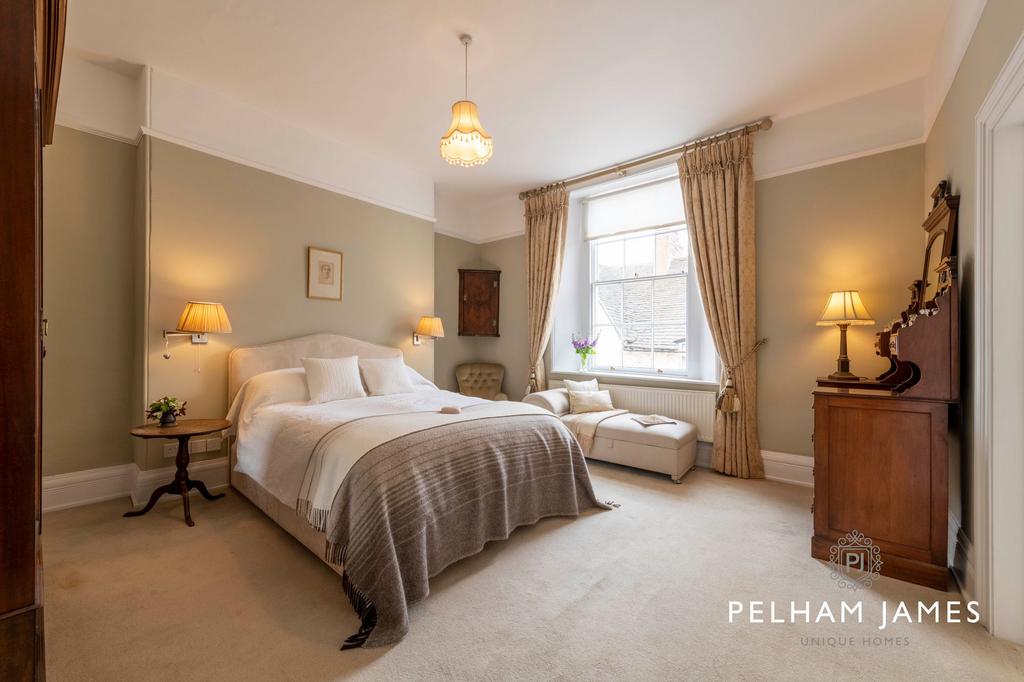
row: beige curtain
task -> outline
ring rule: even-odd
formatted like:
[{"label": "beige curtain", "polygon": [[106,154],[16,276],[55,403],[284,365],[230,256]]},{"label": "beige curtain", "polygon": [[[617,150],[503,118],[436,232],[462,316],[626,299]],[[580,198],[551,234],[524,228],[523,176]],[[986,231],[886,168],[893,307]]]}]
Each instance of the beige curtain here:
[{"label": "beige curtain", "polygon": [[547,389],[547,383],[543,357],[550,338],[552,323],[554,301],[560,278],[565,247],[568,209],[568,195],[562,185],[528,197],[525,201],[525,216],[528,316],[529,363],[530,371],[528,393]]},{"label": "beige curtain", "polygon": [[712,465],[719,472],[744,478],[764,478],[764,468],[758,441],[757,414],[755,272],[754,182],[752,168],[752,140],[748,133],[708,142],[685,152],[678,162],[682,191],[690,237],[693,270],[698,278],[703,305],[717,350],[724,366],[722,386],[725,391],[728,377],[732,375],[739,407],[738,411],[717,410],[716,416]]}]

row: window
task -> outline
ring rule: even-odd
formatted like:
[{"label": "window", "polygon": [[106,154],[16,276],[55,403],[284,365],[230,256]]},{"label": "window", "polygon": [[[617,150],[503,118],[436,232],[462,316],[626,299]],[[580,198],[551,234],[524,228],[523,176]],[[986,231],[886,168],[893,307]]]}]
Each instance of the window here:
[{"label": "window", "polygon": [[[712,349],[696,283],[689,266],[689,239],[678,178],[671,169],[661,169],[646,176],[613,181],[605,186],[587,189],[571,203],[576,247],[566,249],[579,265],[567,267],[570,273],[579,272],[579,286],[563,282],[564,291],[559,294],[563,323],[556,322],[556,331],[583,334],[598,338],[597,352],[592,361],[592,369],[606,372],[713,380],[715,371],[714,352],[702,353],[702,349]],[[553,354],[554,369],[573,372],[572,357],[558,349]]]},{"label": "window", "polygon": [[686,291],[688,248],[685,226],[677,226],[626,234],[591,241],[591,336],[599,339],[593,367],[599,369],[681,374],[686,371]]}]

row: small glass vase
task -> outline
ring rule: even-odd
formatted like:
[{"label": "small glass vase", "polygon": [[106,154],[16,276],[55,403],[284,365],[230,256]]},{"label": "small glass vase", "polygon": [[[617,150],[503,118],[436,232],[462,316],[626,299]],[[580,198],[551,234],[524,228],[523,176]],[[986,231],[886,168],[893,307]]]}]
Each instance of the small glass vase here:
[{"label": "small glass vase", "polygon": [[591,355],[577,354],[578,358],[579,366],[579,371],[584,373],[590,371],[590,367]]}]

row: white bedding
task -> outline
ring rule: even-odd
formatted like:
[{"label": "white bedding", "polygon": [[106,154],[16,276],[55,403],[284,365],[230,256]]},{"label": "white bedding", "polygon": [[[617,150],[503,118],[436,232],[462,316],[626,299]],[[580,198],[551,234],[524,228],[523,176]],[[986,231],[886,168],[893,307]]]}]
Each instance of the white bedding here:
[{"label": "white bedding", "polygon": [[446,406],[466,407],[490,401],[438,389],[430,385],[417,385],[412,392],[311,404],[305,401],[293,401],[267,404],[250,409],[252,397],[246,383],[236,397],[227,416],[235,423],[237,456],[235,470],[252,478],[284,504],[295,507],[312,448],[321,435],[339,422],[367,416],[435,411]]}]

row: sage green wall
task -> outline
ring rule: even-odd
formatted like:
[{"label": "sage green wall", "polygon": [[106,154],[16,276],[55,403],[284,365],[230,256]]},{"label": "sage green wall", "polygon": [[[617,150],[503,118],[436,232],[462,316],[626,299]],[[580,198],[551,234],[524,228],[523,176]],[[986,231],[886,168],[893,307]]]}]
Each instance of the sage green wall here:
[{"label": "sage green wall", "polygon": [[446,334],[445,338],[425,342],[433,344],[435,369],[434,380],[439,388],[454,391],[458,390],[454,372],[457,365],[465,362],[477,360],[477,338],[458,336],[458,268],[471,269],[480,268],[480,245],[441,234],[435,234],[434,257],[435,287],[435,314],[442,319]]},{"label": "sage green wall", "polygon": [[500,307],[500,338],[479,338],[477,350],[481,359],[492,362],[499,362],[505,366],[504,388],[510,399],[519,401],[526,393],[529,375],[527,328],[527,309],[525,257],[526,249],[524,235],[481,244],[480,254],[483,268],[501,270]]},{"label": "sage green wall", "polygon": [[43,371],[43,475],[53,475],[132,462],[132,445],[128,431],[132,423],[132,397],[135,289],[133,285],[133,215],[136,171],[135,146],[57,126],[53,144],[45,148],[43,185],[44,315],[50,322]]},{"label": "sage green wall", "polygon": [[759,436],[762,449],[813,456],[811,395],[816,377],[834,371],[840,332],[834,327],[815,326],[831,290],[858,289],[866,306],[878,325],[849,328],[848,338],[852,372],[874,377],[889,365],[873,353],[874,334],[908,305],[908,283],[920,276],[923,257],[923,214],[919,199],[923,176],[923,145],[918,145],[756,182],[757,278],[758,335],[769,339],[758,355]]},{"label": "sage green wall", "polygon": [[1024,3],[1019,0],[988,0],[960,67],[926,141],[924,159],[923,206],[930,207],[928,195],[940,179],[950,180],[953,193],[960,195],[958,230],[958,257],[961,297],[961,357],[962,427],[960,437],[961,455],[951,462],[951,511],[961,510],[961,525],[968,538],[973,538],[973,516],[976,512],[971,505],[973,462],[971,447],[973,436],[974,375],[971,360],[975,349],[973,328],[975,281],[976,208],[975,117],[1003,65],[1024,30]]},{"label": "sage green wall", "polygon": [[[334,332],[402,349],[408,364],[430,378],[434,370],[433,343],[413,348],[411,334],[420,316],[434,311],[434,241],[432,223],[163,141],[153,139],[150,152],[150,295],[147,356],[148,400],[170,394],[189,401],[189,417],[222,417],[228,408],[226,374],[228,352],[235,347],[269,342],[319,332]],[[187,300],[213,300],[224,304],[234,327],[231,335],[211,335],[209,346],[193,346],[183,337],[171,341],[172,359],[164,360],[161,330],[173,328]],[[343,302],[306,298],[307,247],[311,245],[344,252]],[[149,449],[147,467],[167,466],[157,445]]]},{"label": "sage green wall", "polygon": [[[525,394],[528,381],[528,361],[526,321],[525,240],[520,236],[478,244],[440,234],[435,234],[435,309],[445,324],[446,338],[435,341],[435,381],[440,388],[458,391],[454,373],[455,367],[463,362],[484,361],[502,364],[506,370],[503,388],[511,400],[520,400]],[[458,268],[478,268],[501,270],[499,310],[499,337],[458,337],[458,272]]]}]

